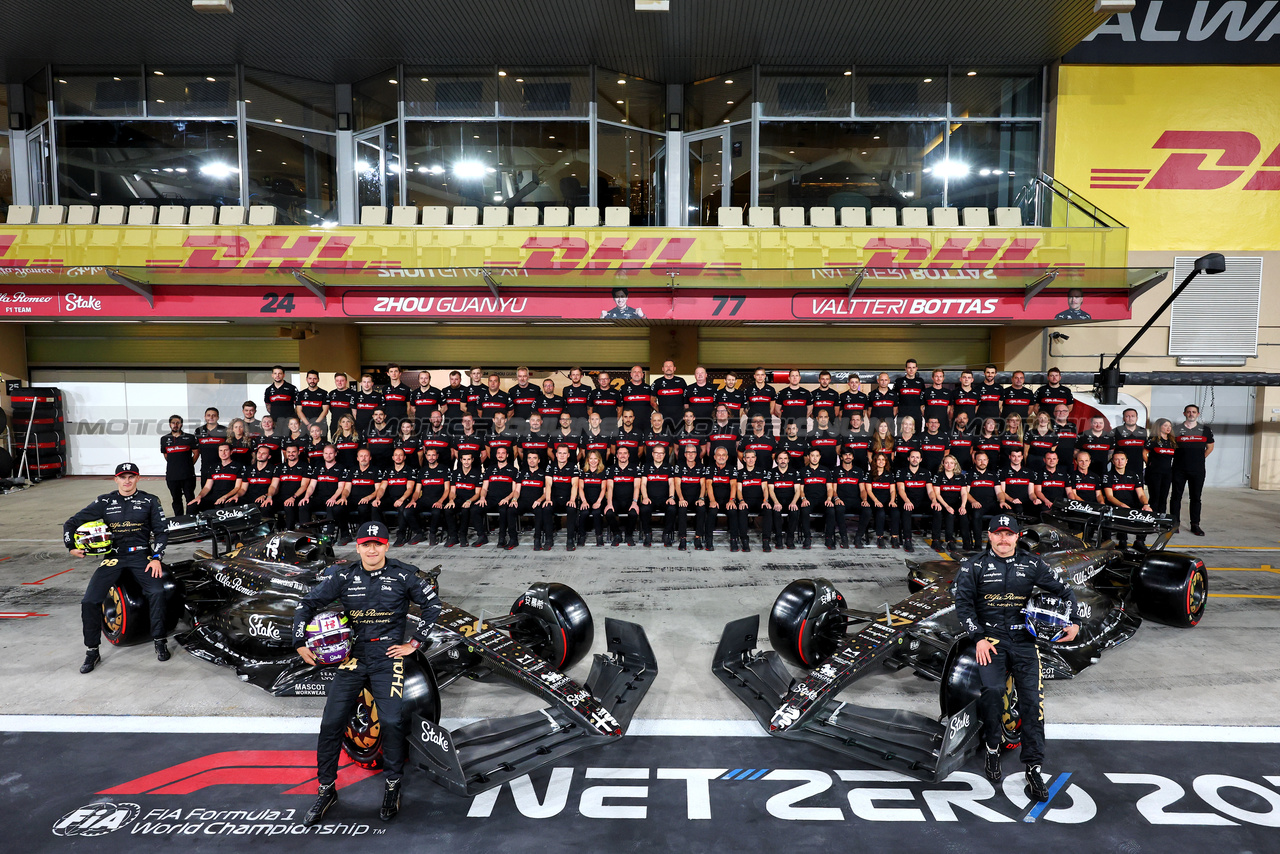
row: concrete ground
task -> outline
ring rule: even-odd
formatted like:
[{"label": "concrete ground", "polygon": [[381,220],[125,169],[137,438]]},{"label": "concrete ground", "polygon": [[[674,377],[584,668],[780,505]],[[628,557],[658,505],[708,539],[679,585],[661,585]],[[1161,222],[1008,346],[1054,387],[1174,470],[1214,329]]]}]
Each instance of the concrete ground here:
[{"label": "concrete ground", "polygon": [[[906,597],[904,554],[898,550],[802,551],[731,553],[722,541],[714,553],[655,548],[592,546],[566,554],[561,535],[555,551],[532,553],[527,541],[515,552],[419,546],[394,550],[393,555],[425,568],[442,563],[441,596],[469,610],[504,613],[530,582],[550,579],[568,584],[583,594],[599,626],[606,615],[642,623],[657,655],[661,674],[637,716],[643,719],[720,721],[751,720],[747,711],[710,673],[711,656],[726,621],[753,613],[762,615],[762,632],[773,600],[786,582],[820,574],[834,581],[853,607],[871,608]],[[1210,569],[1211,600],[1202,623],[1193,630],[1177,630],[1147,622],[1135,637],[1074,680],[1047,685],[1049,721],[1061,723],[1280,725],[1280,494],[1238,490],[1206,490],[1205,539],[1179,534],[1171,545],[1200,555]],[[109,478],[75,478],[48,482],[0,498],[0,706],[0,714],[58,714],[266,716],[318,716],[321,698],[276,698],[238,681],[233,672],[176,652],[171,662],[157,663],[149,645],[116,649],[104,644],[105,665],[89,676],[80,675],[79,598],[96,563],[71,559],[61,545],[61,524],[66,517],[112,486]],[[912,676],[886,673],[860,681],[849,696],[860,703],[938,714],[936,684]],[[513,689],[467,684],[444,691],[446,718],[483,717],[538,705]],[[193,544],[170,548],[173,561],[191,555]],[[166,497],[162,483],[145,480],[142,487]],[[571,671],[581,681],[589,668],[589,658]],[[932,557],[927,547],[917,548],[916,558]],[[604,650],[602,632],[597,631],[596,651]]]}]

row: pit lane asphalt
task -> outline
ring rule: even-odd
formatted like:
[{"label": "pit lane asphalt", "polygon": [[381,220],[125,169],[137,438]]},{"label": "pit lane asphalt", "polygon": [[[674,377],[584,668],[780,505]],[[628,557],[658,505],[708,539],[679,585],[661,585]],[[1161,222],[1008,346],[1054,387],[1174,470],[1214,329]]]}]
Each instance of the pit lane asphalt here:
[{"label": "pit lane asphalt", "polygon": [[[660,675],[637,716],[646,721],[750,721],[750,714],[710,673],[711,656],[726,621],[758,612],[764,622],[775,595],[794,578],[821,574],[833,580],[853,607],[872,608],[906,597],[904,553],[892,550],[802,551],[731,553],[721,533],[715,553],[621,546],[564,551],[562,534],[554,551],[532,553],[527,540],[516,550],[411,547],[392,550],[394,556],[427,569],[441,563],[441,596],[474,613],[504,613],[529,583],[542,580],[565,582],[583,594],[599,626],[607,615],[643,624],[659,660]],[[1047,684],[1046,718],[1050,723],[1280,725],[1280,494],[1242,490],[1206,490],[1205,538],[1176,535],[1171,546],[1201,556],[1209,568],[1211,598],[1203,622],[1193,630],[1178,630],[1146,622],[1135,637],[1073,680]],[[68,478],[0,498],[0,714],[318,717],[323,701],[318,698],[276,698],[240,682],[233,673],[176,651],[171,662],[157,663],[149,644],[126,648],[103,645],[105,664],[91,675],[80,675],[79,599],[96,563],[69,558],[60,542],[62,521],[112,485],[109,478]],[[912,676],[885,672],[863,680],[845,696],[863,704],[938,714],[936,684]],[[537,708],[534,698],[500,686],[465,684],[449,687],[443,695],[445,718],[466,719]],[[168,499],[162,482],[145,478],[141,488]],[[171,561],[190,556],[195,544],[170,548]],[[570,672],[581,681],[589,668],[589,657]],[[934,555],[917,541],[916,559]],[[603,632],[598,630],[594,652],[604,650]]]}]

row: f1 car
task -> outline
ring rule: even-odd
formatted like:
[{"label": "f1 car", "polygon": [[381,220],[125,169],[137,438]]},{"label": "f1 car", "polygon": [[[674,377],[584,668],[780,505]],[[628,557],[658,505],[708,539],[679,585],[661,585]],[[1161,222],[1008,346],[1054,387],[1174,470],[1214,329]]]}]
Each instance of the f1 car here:
[{"label": "f1 car", "polygon": [[[950,589],[958,564],[952,561],[930,561],[908,566],[909,597],[879,612],[851,609],[835,586],[823,578],[793,580],[777,597],[768,620],[769,652],[756,649],[759,615],[727,623],[713,661],[713,673],[748,706],[769,735],[821,745],[844,755],[928,781],[940,780],[963,764],[980,743],[975,645],[961,630]],[[1131,638],[1145,618],[1176,627],[1192,628],[1201,620],[1207,600],[1209,578],[1201,559],[1164,550],[1174,527],[1168,516],[1065,500],[1051,509],[1048,521],[1024,528],[1018,547],[1039,554],[1065,579],[1077,597],[1080,632],[1071,643],[1054,643],[1046,622],[1036,634],[1045,679],[1068,679],[1099,660],[1103,652]],[[840,692],[879,667],[909,671],[939,683],[940,719],[913,712],[862,707],[839,699]],[[1011,678],[1005,688],[1003,726],[1006,747],[1017,746],[1020,723],[1017,695]],[[1029,625],[1063,608],[1056,598],[1041,590],[1028,602]],[[1155,537],[1150,549],[1119,547],[1110,537],[1117,532]],[[795,677],[787,664],[805,671]]]},{"label": "f1 car", "polygon": [[[568,586],[556,583],[536,583],[516,599],[508,615],[481,619],[447,602],[422,649],[405,659],[404,722],[411,760],[442,786],[458,795],[474,795],[573,752],[620,739],[657,674],[657,662],[641,625],[605,618],[606,654],[596,654],[586,684],[580,685],[563,672],[587,656],[594,639],[594,622],[584,600]],[[293,613],[300,598],[343,559],[336,558],[326,535],[316,530],[265,532],[255,508],[228,508],[170,520],[170,543],[210,538],[212,547],[166,569],[171,629],[182,619],[192,626],[175,637],[195,657],[234,668],[239,677],[278,696],[323,695],[336,667],[308,666],[296,653],[292,636]],[[452,731],[440,726],[441,689],[463,678],[479,681],[501,681],[542,698],[547,707],[526,714],[480,720]],[[127,574],[104,605],[104,633],[114,645],[147,640],[146,604]],[[381,765],[381,736],[376,705],[367,689],[344,735],[343,747],[356,763],[372,769]],[[438,578],[439,566],[427,574]]]}]

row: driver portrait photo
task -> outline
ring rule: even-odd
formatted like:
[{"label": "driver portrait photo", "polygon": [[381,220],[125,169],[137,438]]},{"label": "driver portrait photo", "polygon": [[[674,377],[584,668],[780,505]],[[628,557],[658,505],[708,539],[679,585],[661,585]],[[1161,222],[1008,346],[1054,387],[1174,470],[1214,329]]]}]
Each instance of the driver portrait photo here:
[{"label": "driver portrait photo", "polygon": [[602,311],[601,319],[643,319],[644,315],[641,309],[628,306],[628,289],[619,287],[612,289],[611,295],[615,304],[613,308]]},{"label": "driver portrait photo", "polygon": [[1090,314],[1082,309],[1084,298],[1082,290],[1078,288],[1071,288],[1067,296],[1067,308],[1055,315],[1055,320],[1088,320],[1092,319]]}]

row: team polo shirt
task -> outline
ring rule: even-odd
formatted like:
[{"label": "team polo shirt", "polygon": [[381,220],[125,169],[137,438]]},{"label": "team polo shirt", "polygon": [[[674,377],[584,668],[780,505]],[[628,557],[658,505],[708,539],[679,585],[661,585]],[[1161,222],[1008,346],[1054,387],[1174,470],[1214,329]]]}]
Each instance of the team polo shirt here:
[{"label": "team polo shirt", "polygon": [[762,387],[758,387],[753,384],[744,391],[748,421],[757,414],[764,416],[766,420],[766,429],[771,423],[773,402],[777,399],[777,392],[774,387],[767,383]]},{"label": "team polo shirt", "polygon": [[651,386],[652,396],[657,399],[658,409],[665,419],[675,422],[681,420],[685,405],[685,398],[687,387],[686,381],[679,377],[668,379],[663,375],[654,380]]},{"label": "team polo shirt", "polygon": [[1025,506],[1030,504],[1032,495],[1031,488],[1035,481],[1035,473],[1024,467],[1016,469],[1007,466],[1001,473],[1001,482],[1007,499],[1011,501],[1017,499]]},{"label": "team polo shirt", "polygon": [[160,446],[161,451],[166,461],[166,480],[185,480],[195,476],[193,453],[198,447],[196,438],[193,434],[182,432],[176,437],[170,432],[161,437]]},{"label": "team polo shirt", "polygon": [[688,409],[694,413],[696,419],[700,421],[709,421],[713,418],[716,405],[716,390],[710,382],[700,386],[695,383],[687,387],[685,391],[685,403]]},{"label": "team polo shirt", "polygon": [[1024,420],[1028,414],[1030,407],[1035,401],[1036,397],[1030,388],[1023,386],[1020,390],[1011,385],[1005,389],[1002,395],[1001,417],[1005,417],[1010,414],[1017,414]]},{"label": "team polo shirt", "polygon": [[951,404],[952,392],[947,386],[937,387],[929,384],[922,392],[923,414],[925,424],[931,418],[937,418],[940,425],[944,427],[949,424],[949,408]]},{"label": "team polo shirt", "polygon": [[980,400],[979,392],[971,386],[968,390],[958,386],[952,392],[951,400],[952,410],[952,419],[956,418],[962,411],[969,416],[971,426],[975,418]]}]

